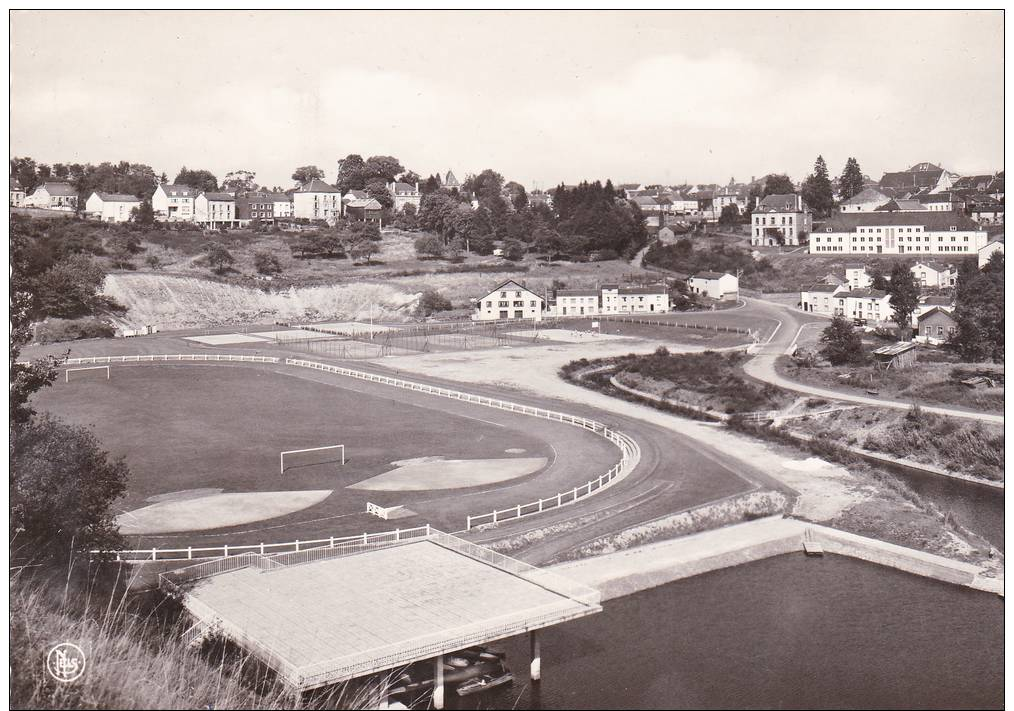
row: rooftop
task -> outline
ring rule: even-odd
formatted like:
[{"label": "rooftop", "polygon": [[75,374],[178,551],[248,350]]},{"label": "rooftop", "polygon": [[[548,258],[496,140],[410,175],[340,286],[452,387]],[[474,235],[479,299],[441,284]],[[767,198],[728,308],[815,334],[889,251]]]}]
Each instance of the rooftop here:
[{"label": "rooftop", "polygon": [[899,342],[894,344],[881,347],[872,352],[876,355],[887,356],[894,356],[906,352],[915,348],[915,344],[910,342]]},{"label": "rooftop", "polygon": [[296,192],[309,193],[336,193],[341,191],[336,188],[319,179],[315,178],[301,185]]},{"label": "rooftop", "polygon": [[96,191],[96,195],[105,202],[141,202],[140,198],[134,195],[125,194],[105,193]]},{"label": "rooftop", "polygon": [[293,688],[310,689],[389,669],[602,611],[597,591],[455,537],[427,528],[402,532],[400,542],[393,533],[376,535],[364,546],[362,536],[344,541],[334,548],[322,548],[267,558],[252,554],[246,567],[232,559],[219,559],[203,564],[211,576],[196,580],[185,569],[161,576],[162,587],[185,592],[183,603],[192,615],[205,623],[217,619],[223,632],[275,669]]},{"label": "rooftop", "polygon": [[725,273],[720,273],[709,271],[705,271],[701,272],[698,272],[692,275],[691,278],[695,278],[711,280],[719,279],[725,276],[732,276]]},{"label": "rooftop", "polygon": [[834,232],[854,232],[861,226],[921,226],[930,231],[948,230],[951,226],[968,231],[978,231],[978,227],[971,219],[960,213],[948,211],[888,212],[873,212],[863,213],[836,213],[822,225],[824,230]]},{"label": "rooftop", "polygon": [[755,212],[797,212],[797,194],[773,194],[764,198],[758,205]]},{"label": "rooftop", "polygon": [[47,182],[35,189],[38,190],[45,189],[50,196],[73,196],[77,195],[77,191],[68,183],[64,182]]}]

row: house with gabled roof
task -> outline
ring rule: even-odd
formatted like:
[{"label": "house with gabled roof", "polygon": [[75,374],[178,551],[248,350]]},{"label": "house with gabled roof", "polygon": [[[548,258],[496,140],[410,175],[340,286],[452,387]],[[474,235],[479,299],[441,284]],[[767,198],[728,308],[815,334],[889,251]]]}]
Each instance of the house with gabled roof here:
[{"label": "house with gabled roof", "polygon": [[478,299],[475,304],[476,310],[472,316],[473,320],[483,321],[500,320],[516,320],[531,319],[535,321],[542,320],[545,309],[545,299],[515,280],[509,280],[500,284]]},{"label": "house with gabled roof", "polygon": [[345,214],[350,221],[382,223],[383,206],[376,198],[368,197],[354,200],[345,205]]},{"label": "house with gabled roof", "polygon": [[800,290],[800,307],[804,312],[831,315],[835,314],[835,298],[840,294],[848,292],[849,288],[842,284],[816,283]]},{"label": "house with gabled roof", "polygon": [[954,286],[957,278],[957,269],[951,264],[945,264],[932,260],[920,260],[909,268],[916,282],[921,286],[931,288],[941,288]]},{"label": "house with gabled roof", "polygon": [[880,182],[880,187],[902,190],[916,191],[926,189],[932,192],[938,192],[950,189],[953,183],[952,174],[936,165],[931,163],[923,162],[915,165],[904,171],[891,172],[885,173]]},{"label": "house with gabled roof", "polygon": [[917,212],[929,210],[928,206],[915,199],[910,199],[892,198],[886,203],[876,208],[875,211],[886,212]]},{"label": "house with gabled roof", "polygon": [[393,208],[395,212],[399,212],[403,210],[405,205],[412,204],[418,212],[421,202],[421,192],[419,191],[418,182],[413,185],[411,184],[398,181],[394,181],[387,186],[393,200]]},{"label": "house with gabled roof", "polygon": [[752,214],[751,246],[797,245],[803,244],[812,230],[812,216],[809,208],[798,193],[769,195],[759,202]]},{"label": "house with gabled roof", "polygon": [[296,188],[293,194],[293,217],[300,219],[323,221],[333,225],[342,215],[341,193],[337,188],[319,179],[315,178]]},{"label": "house with gabled roof", "polygon": [[930,344],[939,344],[944,343],[957,331],[957,323],[952,313],[939,307],[934,307],[917,317],[916,324],[916,333],[914,340]]},{"label": "house with gabled roof", "polygon": [[240,226],[236,216],[236,199],[232,193],[224,192],[213,192],[203,191],[194,199],[194,221],[210,229],[218,229],[222,227],[236,227]]},{"label": "house with gabled roof", "polygon": [[738,300],[739,293],[738,284],[738,278],[733,274],[704,271],[692,275],[685,281],[690,292],[696,294],[719,300]]},{"label": "house with gabled roof", "polygon": [[843,201],[839,208],[841,212],[868,212],[879,208],[890,201],[891,197],[877,189],[871,188],[866,188],[847,200]]},{"label": "house with gabled roof", "polygon": [[1004,254],[1004,234],[989,240],[985,245],[978,249],[977,258],[978,268],[981,269],[986,266],[993,254],[998,252]]},{"label": "house with gabled roof", "polygon": [[141,199],[134,195],[109,193],[94,191],[86,201],[85,210],[86,216],[105,222],[121,223],[130,221],[134,210],[140,207]]},{"label": "house with gabled roof", "polygon": [[17,179],[11,175],[9,188],[10,192],[10,206],[15,207],[21,207],[25,205],[26,192]]},{"label": "house with gabled roof", "polygon": [[46,209],[72,211],[76,210],[78,203],[78,192],[67,182],[45,182],[34,190],[31,195],[27,196],[24,201],[25,206]]},{"label": "house with gabled roof", "polygon": [[187,185],[166,183],[157,185],[151,199],[155,219],[161,222],[194,222],[194,202],[200,191]]}]

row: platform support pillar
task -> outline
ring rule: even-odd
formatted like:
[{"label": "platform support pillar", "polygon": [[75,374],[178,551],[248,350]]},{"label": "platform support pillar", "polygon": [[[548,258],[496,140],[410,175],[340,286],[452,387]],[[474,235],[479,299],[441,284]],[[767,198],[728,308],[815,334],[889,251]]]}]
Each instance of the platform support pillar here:
[{"label": "platform support pillar", "polygon": [[444,709],[445,697],[444,672],[444,656],[440,655],[435,658],[435,670],[433,692],[433,705],[434,709],[440,710]]},{"label": "platform support pillar", "polygon": [[537,682],[541,681],[541,654],[540,643],[537,630],[533,630],[529,632],[531,657],[530,668],[530,678],[532,682]]}]

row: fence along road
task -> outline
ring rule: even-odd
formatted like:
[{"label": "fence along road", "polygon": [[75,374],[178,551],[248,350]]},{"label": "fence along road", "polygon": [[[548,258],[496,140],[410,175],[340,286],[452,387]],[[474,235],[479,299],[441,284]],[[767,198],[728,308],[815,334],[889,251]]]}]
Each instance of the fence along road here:
[{"label": "fence along road", "polygon": [[[412,381],[308,360],[285,358],[283,364],[317,370],[540,418],[562,422],[599,434],[617,446],[621,452],[621,460],[605,473],[571,489],[543,499],[485,513],[467,516],[465,530],[504,522],[553,510],[585,499],[621,480],[635,469],[640,460],[640,448],[634,439],[597,421],[569,414]],[[317,547],[333,547],[338,538],[330,538],[269,544],[160,549],[156,548],[92,553],[108,553],[123,561],[189,560],[252,553],[279,552],[297,552]],[[282,363],[282,359],[276,357],[216,354],[168,354],[162,355],[100,356],[66,359],[65,365],[161,362],[227,362]]]}]

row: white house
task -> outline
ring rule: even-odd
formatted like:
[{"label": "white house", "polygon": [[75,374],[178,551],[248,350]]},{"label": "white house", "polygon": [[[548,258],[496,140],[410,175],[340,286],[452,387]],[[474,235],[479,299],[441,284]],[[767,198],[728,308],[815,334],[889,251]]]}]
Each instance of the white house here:
[{"label": "white house", "polygon": [[963,206],[963,202],[958,198],[949,192],[941,192],[915,196],[917,200],[926,207],[927,210],[941,212],[950,212],[958,210]]},{"label": "white house", "polygon": [[537,321],[542,319],[545,301],[542,297],[512,279],[501,284],[476,301],[476,312],[471,319],[480,321],[493,320],[533,319]]},{"label": "white house", "polygon": [[953,265],[932,261],[917,261],[910,269],[916,281],[923,287],[938,288],[954,286],[957,278],[957,270]]},{"label": "white house", "polygon": [[314,220],[322,220],[332,224],[342,215],[341,195],[340,190],[316,178],[298,187],[293,194],[293,217]]},{"label": "white house", "polygon": [[738,300],[738,277],[727,273],[707,272],[698,272],[687,279],[687,286],[691,293],[697,294],[720,300]]},{"label": "white house", "polygon": [[674,193],[671,199],[673,212],[689,215],[697,215],[699,211],[699,201],[695,196],[691,196],[681,193]]},{"label": "white house", "polygon": [[25,206],[38,208],[71,211],[76,209],[78,202],[78,195],[76,191],[68,182],[47,182],[33,190],[32,194],[26,197],[24,201]]},{"label": "white house", "polygon": [[886,292],[872,289],[855,289],[840,293],[835,296],[835,314],[840,314],[862,323],[883,323],[889,321],[893,314],[893,309],[890,304],[890,297]]},{"label": "white house", "polygon": [[25,203],[26,194],[24,189],[20,184],[18,180],[12,177],[10,184],[10,206],[17,207],[22,207]]},{"label": "white house", "polygon": [[1004,237],[1002,236],[989,241],[983,246],[978,249],[978,268],[981,269],[987,264],[992,254],[997,252],[1004,254]]},{"label": "white house", "polygon": [[421,200],[421,194],[418,187],[418,182],[414,185],[402,182],[393,182],[388,185],[388,190],[391,194],[393,199],[393,209],[397,212],[402,211],[405,205],[412,204],[419,211]]},{"label": "white house", "polygon": [[622,287],[615,284],[605,284],[596,289],[563,289],[555,291],[552,311],[554,316],[586,316],[628,313],[664,313],[670,310],[670,300],[667,288],[663,285],[638,286]]},{"label": "white house", "polygon": [[987,242],[987,234],[966,216],[955,212],[875,212],[851,214],[842,213],[833,216],[811,235],[808,251],[812,254],[914,254],[918,256],[929,254],[968,255],[977,253]]},{"label": "white house", "polygon": [[870,212],[888,203],[891,199],[891,197],[880,191],[873,188],[867,188],[840,204],[840,212]]},{"label": "white house", "polygon": [[872,279],[868,273],[864,264],[847,264],[845,268],[846,282],[850,289],[855,289],[866,288],[872,285]]},{"label": "white house", "polygon": [[201,192],[194,201],[194,221],[207,227],[213,229],[238,226],[235,197],[231,193],[211,192]]},{"label": "white house", "polygon": [[768,195],[759,203],[752,214],[751,244],[755,246],[796,245],[802,244],[812,229],[812,218],[808,207],[798,194]]},{"label": "white house", "polygon": [[600,289],[560,289],[555,291],[554,298],[553,313],[557,316],[572,316],[597,315],[602,313],[602,293]]},{"label": "white house", "polygon": [[293,207],[292,196],[286,193],[272,193],[273,214],[275,219],[282,218],[291,218],[293,215]]},{"label": "white house", "polygon": [[141,199],[133,195],[93,192],[86,202],[85,211],[89,217],[106,222],[126,222],[130,220],[133,211],[141,205]]},{"label": "white house", "polygon": [[195,211],[194,204],[199,191],[189,186],[177,184],[159,184],[155,190],[151,200],[156,220],[172,222],[194,222]]},{"label": "white house", "polygon": [[831,315],[835,314],[836,298],[843,293],[848,293],[848,287],[840,284],[821,284],[817,283],[800,291],[800,304],[803,312]]},{"label": "white house", "polygon": [[939,295],[928,295],[921,296],[912,314],[912,327],[917,326],[919,318],[933,309],[938,309],[952,314],[955,308],[955,303],[952,297]]}]

